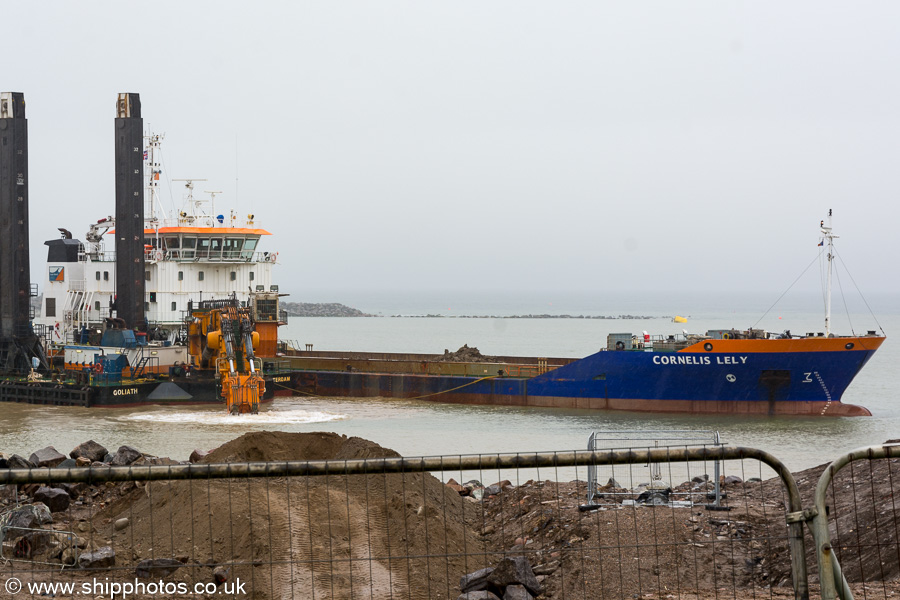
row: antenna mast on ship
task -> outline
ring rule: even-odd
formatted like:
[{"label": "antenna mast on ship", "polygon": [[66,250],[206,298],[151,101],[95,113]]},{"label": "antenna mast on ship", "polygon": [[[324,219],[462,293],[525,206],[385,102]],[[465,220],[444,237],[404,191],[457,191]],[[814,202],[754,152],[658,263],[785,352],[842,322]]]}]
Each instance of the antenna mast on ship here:
[{"label": "antenna mast on ship", "polygon": [[161,143],[164,138],[164,134],[152,134],[144,136],[147,141],[147,150],[145,156],[146,165],[145,166],[148,179],[148,204],[147,221],[150,221],[152,229],[158,229],[159,218],[157,214],[157,209],[163,212],[163,218],[165,219],[166,215],[159,200],[158,194],[159,182],[161,172],[160,155],[160,149]]},{"label": "antenna mast on ship", "polygon": [[203,200],[198,200],[195,202],[193,197],[194,181],[207,181],[206,179],[190,178],[184,179],[173,179],[173,181],[177,181],[186,182],[184,187],[188,190],[186,202],[189,207],[190,214],[182,212],[180,217],[190,223],[194,222],[198,216],[198,210],[199,206]]},{"label": "antenna mast on ship", "polygon": [[832,264],[834,256],[833,251],[833,239],[839,237],[832,233],[832,210],[829,208],[828,217],[828,223],[826,227],[824,220],[820,222],[821,232],[825,241],[827,242],[827,259],[826,300],[825,331],[825,336],[830,337],[831,306],[832,284]]}]

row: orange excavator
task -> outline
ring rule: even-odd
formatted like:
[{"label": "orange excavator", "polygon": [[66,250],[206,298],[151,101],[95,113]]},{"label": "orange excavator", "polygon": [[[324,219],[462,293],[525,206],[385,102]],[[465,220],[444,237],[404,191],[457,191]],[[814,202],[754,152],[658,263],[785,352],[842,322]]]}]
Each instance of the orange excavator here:
[{"label": "orange excavator", "polygon": [[190,353],[193,361],[198,361],[201,368],[215,367],[218,390],[230,414],[258,413],[260,402],[266,390],[261,359],[255,356],[254,348],[259,345],[259,334],[254,330],[249,307],[241,306],[237,299],[201,302],[197,310],[193,311],[189,331]]}]

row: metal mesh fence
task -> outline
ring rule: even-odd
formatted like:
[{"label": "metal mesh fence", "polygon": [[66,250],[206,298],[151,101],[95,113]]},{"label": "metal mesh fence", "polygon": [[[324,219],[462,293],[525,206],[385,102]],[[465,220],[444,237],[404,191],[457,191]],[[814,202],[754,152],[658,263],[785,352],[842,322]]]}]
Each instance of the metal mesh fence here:
[{"label": "metal mesh fence", "polygon": [[[15,578],[24,587],[13,597],[55,597],[336,598],[452,598],[482,588],[502,597],[583,598],[740,598],[805,596],[805,580],[793,586],[790,535],[784,516],[792,504],[780,479],[763,481],[765,453],[737,448],[551,453],[547,454],[189,465],[162,465],[2,472],[2,578],[7,584]],[[585,507],[588,464],[615,465],[616,491],[605,504]],[[721,458],[722,507],[707,507],[711,464]],[[653,463],[668,487],[647,493],[648,465]]]},{"label": "metal mesh fence", "polygon": [[822,598],[834,598],[836,594],[844,598],[887,598],[900,596],[900,498],[900,445],[886,445],[857,451],[840,458],[826,468],[819,479],[816,502],[817,513],[813,528],[820,555],[820,569],[830,580],[823,573]]}]

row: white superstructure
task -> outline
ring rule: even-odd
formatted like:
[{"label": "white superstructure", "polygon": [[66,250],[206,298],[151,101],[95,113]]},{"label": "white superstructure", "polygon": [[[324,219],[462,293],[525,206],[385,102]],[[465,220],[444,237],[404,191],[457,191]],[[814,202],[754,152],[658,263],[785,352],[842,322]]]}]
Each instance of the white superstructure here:
[{"label": "white superstructure", "polygon": [[[157,188],[161,171],[158,157],[160,136],[147,136],[145,156],[145,177],[147,182],[145,232],[145,309],[151,335],[172,339],[183,325],[189,301],[223,299],[234,295],[242,302],[249,302],[252,293],[279,291],[272,283],[272,266],[277,262],[277,253],[260,250],[260,242],[269,232],[255,226],[253,214],[241,219],[234,213],[215,215],[213,197],[209,201],[194,199],[194,180],[183,180],[187,191],[183,208],[174,215],[165,214],[158,199]],[[105,247],[106,234],[114,231],[115,223],[111,216],[91,224],[83,242],[72,238],[71,233],[61,228],[62,238],[45,242],[49,247],[41,315],[35,321],[51,331],[50,341],[60,344],[76,342],[84,329],[97,331],[107,318],[115,317],[114,305],[116,285],[115,251]]]}]

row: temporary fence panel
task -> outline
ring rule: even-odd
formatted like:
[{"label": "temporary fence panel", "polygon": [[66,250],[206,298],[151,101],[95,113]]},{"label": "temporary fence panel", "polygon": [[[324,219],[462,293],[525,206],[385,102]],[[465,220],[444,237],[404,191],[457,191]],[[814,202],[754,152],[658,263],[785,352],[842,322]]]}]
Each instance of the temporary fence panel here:
[{"label": "temporary fence panel", "polygon": [[[51,535],[47,544],[2,565],[4,579],[22,584],[26,594],[66,596],[66,589],[45,586],[69,585],[69,595],[152,597],[194,594],[198,598],[353,598],[452,599],[481,586],[500,595],[517,585],[542,598],[631,598],[808,597],[800,523],[786,524],[785,513],[801,511],[798,490],[788,470],[769,454],[748,448],[719,447],[450,457],[115,467],[0,471],[0,482],[10,491],[20,486],[19,504],[7,497],[3,557],[13,556],[26,532],[14,528],[66,530],[74,539]],[[658,464],[664,478],[716,461],[722,461],[723,510],[709,510],[701,504],[645,501],[638,487],[593,510],[580,510],[587,486],[583,476],[561,482],[559,470],[572,468],[580,475],[592,464],[644,470],[647,463]],[[52,522],[26,521],[35,497],[50,498],[46,488],[63,488],[72,501],[52,505]],[[478,472],[478,479],[448,485],[430,473],[449,478]],[[760,481],[764,463],[780,474],[781,480]],[[683,478],[672,481],[673,489],[709,485]],[[518,475],[526,469],[538,475],[523,481]]]},{"label": "temporary fence panel", "polygon": [[900,498],[900,444],[886,444],[853,451],[835,460],[822,472],[816,488],[815,509],[809,514],[821,580],[822,600],[900,597]]},{"label": "temporary fence panel", "polygon": [[[660,463],[646,463],[646,474],[635,470],[632,464],[624,471],[620,466],[618,480],[615,465],[587,465],[587,504],[592,505],[608,503],[610,499],[629,494],[636,488],[641,488],[658,500],[663,492],[666,501],[675,500],[692,503],[711,503],[717,507],[720,503],[720,461],[713,461],[709,468],[685,463],[685,468],[679,471],[670,463],[665,478]],[[632,431],[601,432],[595,431],[589,436],[587,451],[597,451],[689,447],[696,446],[713,447],[722,445],[718,431],[704,430],[636,430]],[[695,483],[709,483],[702,486],[693,486],[689,489],[672,490],[672,477],[690,480],[696,479]],[[627,480],[618,481],[627,475]]]}]

